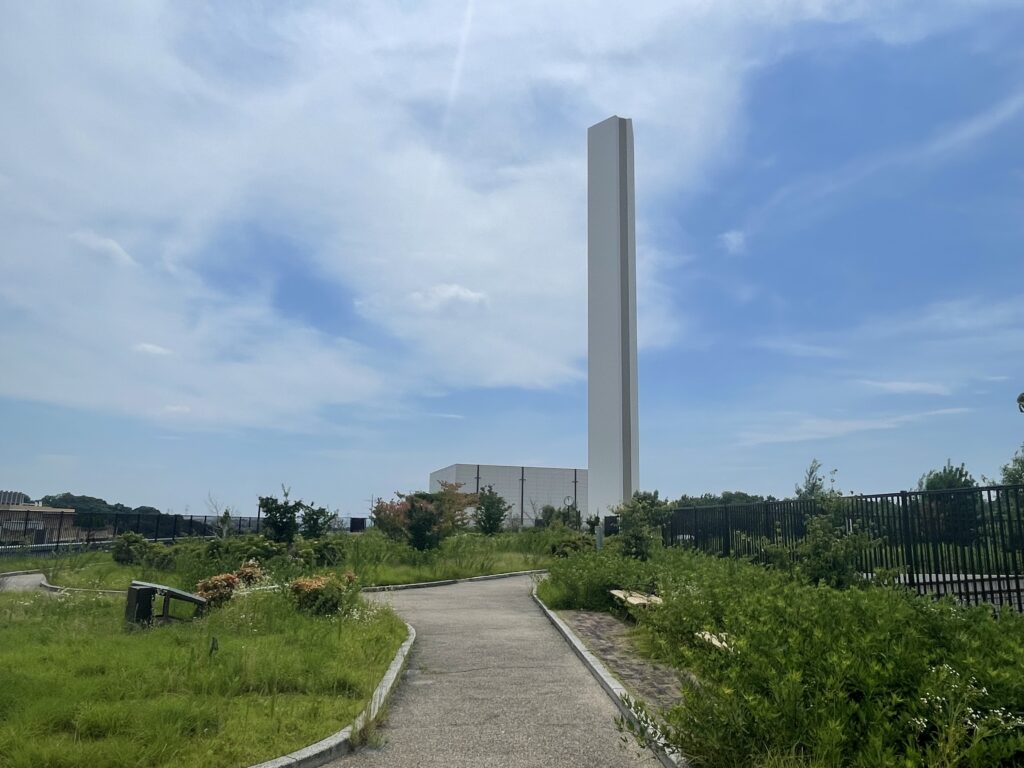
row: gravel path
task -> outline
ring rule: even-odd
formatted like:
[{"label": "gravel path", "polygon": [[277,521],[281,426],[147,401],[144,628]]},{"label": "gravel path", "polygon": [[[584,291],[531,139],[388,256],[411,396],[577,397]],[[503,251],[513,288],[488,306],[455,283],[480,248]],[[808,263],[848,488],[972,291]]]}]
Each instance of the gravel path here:
[{"label": "gravel path", "polygon": [[531,599],[532,581],[528,576],[376,594],[374,598],[388,603],[418,631],[405,676],[389,706],[388,720],[379,732],[383,742],[380,747],[368,747],[330,763],[333,768],[367,768],[374,765],[395,768],[516,768],[660,766],[651,753],[623,743],[613,723],[618,710]]}]

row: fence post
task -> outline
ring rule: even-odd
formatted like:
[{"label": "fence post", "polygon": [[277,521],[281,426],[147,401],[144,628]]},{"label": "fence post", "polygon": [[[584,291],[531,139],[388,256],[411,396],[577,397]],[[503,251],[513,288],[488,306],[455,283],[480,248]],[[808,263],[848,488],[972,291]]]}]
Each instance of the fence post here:
[{"label": "fence post", "polygon": [[26,509],[24,521],[23,536],[23,540],[27,538],[27,534],[30,512]]},{"label": "fence post", "polygon": [[901,535],[903,552],[908,574],[908,585],[917,588],[917,570],[913,539],[911,534],[910,517],[910,498],[908,492],[900,491],[901,521]]},{"label": "fence post", "polygon": [[55,551],[59,553],[61,540],[61,535],[65,513],[61,511],[59,519],[57,532],[56,537],[56,542]]},{"label": "fence post", "polygon": [[723,532],[723,536],[722,540],[723,544],[723,556],[730,556],[731,552],[731,516],[729,504],[726,502],[723,516],[725,528]]}]

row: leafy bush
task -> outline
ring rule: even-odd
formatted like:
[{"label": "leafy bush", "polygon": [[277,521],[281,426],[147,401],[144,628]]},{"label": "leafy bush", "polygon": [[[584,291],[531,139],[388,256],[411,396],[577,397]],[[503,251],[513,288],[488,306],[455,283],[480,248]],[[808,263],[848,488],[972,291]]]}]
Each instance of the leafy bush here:
[{"label": "leafy bush", "polygon": [[294,580],[290,585],[290,590],[298,609],[307,613],[324,616],[340,614],[345,615],[349,614],[359,601],[359,587],[356,575],[348,571],[344,576],[326,575],[307,577]]},{"label": "leafy bush", "polygon": [[274,542],[287,543],[293,541],[299,530],[298,515],[303,506],[301,501],[289,501],[289,489],[282,487],[283,495],[283,500],[278,500],[275,496],[259,497],[259,504],[263,517],[263,531],[265,536]]},{"label": "leafy bush", "polygon": [[135,564],[141,564],[159,570],[169,570],[175,567],[175,560],[174,551],[162,543],[150,542],[139,533],[127,532],[116,537],[111,548],[111,554],[114,561],[122,565]]},{"label": "leafy bush", "polygon": [[543,599],[552,608],[577,608],[595,610],[607,610],[615,606],[610,589],[627,589],[649,592],[655,591],[656,582],[653,564],[625,557],[606,549],[600,551],[590,550],[556,561],[550,566],[548,579],[541,583],[540,592]]},{"label": "leafy bush", "polygon": [[502,497],[493,490],[493,486],[488,485],[479,492],[474,515],[474,520],[478,531],[486,535],[494,535],[502,530],[507,514],[511,507]]},{"label": "leafy bush", "polygon": [[195,594],[206,599],[208,607],[215,608],[224,605],[231,599],[240,581],[239,577],[233,573],[223,573],[200,581],[195,585]]},{"label": "leafy bush", "polygon": [[300,532],[303,537],[309,539],[317,539],[327,534],[331,526],[337,518],[337,514],[330,511],[323,507],[317,507],[312,504],[302,506]]},{"label": "leafy bush", "polygon": [[[662,550],[645,563],[605,552],[576,555],[553,565],[541,596],[564,608],[609,608],[607,590],[615,586],[658,591],[664,605],[636,613],[639,643],[648,653],[682,671],[682,680],[693,679],[677,704],[662,714],[661,738],[697,766],[796,768],[810,766],[849,766],[861,768],[977,768],[1024,764],[1024,647],[1024,618],[1010,610],[995,616],[988,607],[960,607],[948,601],[933,601],[896,588],[871,587],[850,590],[808,585],[787,575],[735,559],[716,558],[689,551]],[[709,632],[725,639],[729,650],[719,649],[704,639]]]},{"label": "leafy bush", "polygon": [[636,491],[630,500],[616,510],[619,520],[621,550],[624,555],[641,560],[646,560],[660,543],[659,530],[667,522],[671,512],[667,502],[660,499],[657,491],[651,492]]},{"label": "leafy bush", "polygon": [[477,504],[477,494],[461,493],[461,483],[447,483],[442,481],[440,490],[433,492],[418,491],[406,494],[397,494],[398,500],[388,501],[377,499],[372,515],[375,527],[396,541],[407,542],[420,551],[436,548],[445,538],[467,528],[467,510]]},{"label": "leafy bush", "polygon": [[115,562],[123,564],[141,563],[146,548],[149,542],[139,533],[127,532],[116,537],[111,548],[111,553]]}]

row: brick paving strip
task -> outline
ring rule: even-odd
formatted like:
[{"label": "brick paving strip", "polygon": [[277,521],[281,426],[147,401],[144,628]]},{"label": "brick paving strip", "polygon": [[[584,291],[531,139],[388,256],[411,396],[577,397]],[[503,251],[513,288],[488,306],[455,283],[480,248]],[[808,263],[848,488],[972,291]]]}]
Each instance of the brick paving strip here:
[{"label": "brick paving strip", "polygon": [[638,651],[631,635],[632,627],[622,620],[606,612],[575,610],[561,610],[556,614],[565,621],[590,651],[595,654],[633,696],[654,707],[656,713],[666,709],[678,702],[683,694],[676,671],[669,667],[642,657]]},{"label": "brick paving strip", "polygon": [[430,588],[372,594],[372,598],[389,604],[417,630],[417,641],[409,657],[405,677],[392,699],[386,721],[379,733],[384,743],[378,747],[367,747],[330,763],[333,768],[490,768],[614,768],[632,766],[659,767],[652,753],[622,741],[613,721],[619,711],[531,598],[532,578],[521,576],[490,581],[468,582]]}]

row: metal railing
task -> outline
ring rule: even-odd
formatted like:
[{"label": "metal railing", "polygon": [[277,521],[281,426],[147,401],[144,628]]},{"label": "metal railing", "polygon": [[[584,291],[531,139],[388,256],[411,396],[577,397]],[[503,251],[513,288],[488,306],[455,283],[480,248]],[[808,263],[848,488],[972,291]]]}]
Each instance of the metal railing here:
[{"label": "metal railing", "polygon": [[884,570],[920,594],[950,595],[963,602],[1008,605],[1024,612],[1024,486],[994,486],[936,491],[915,491],[814,500],[797,500],[675,509],[662,531],[666,546],[688,546],[717,555],[734,555],[766,562],[781,548],[792,550],[807,537],[807,520],[816,515],[828,514],[835,525],[866,535],[868,543],[859,554],[858,570],[869,578]]},{"label": "metal railing", "polygon": [[[152,541],[170,543],[185,537],[200,537],[207,538],[228,535],[257,534],[263,529],[262,517],[230,517],[229,521],[217,516],[206,516],[165,514],[47,512],[28,510],[0,510],[0,557],[30,552],[34,553],[103,547],[110,544],[117,536],[129,532],[137,533]],[[339,518],[343,528],[358,532],[366,527],[366,518]]]}]

